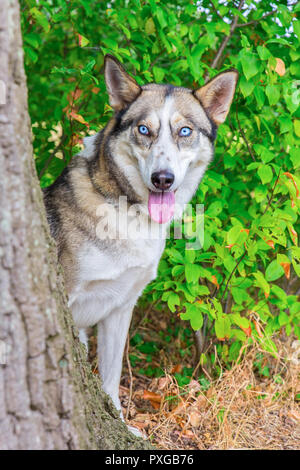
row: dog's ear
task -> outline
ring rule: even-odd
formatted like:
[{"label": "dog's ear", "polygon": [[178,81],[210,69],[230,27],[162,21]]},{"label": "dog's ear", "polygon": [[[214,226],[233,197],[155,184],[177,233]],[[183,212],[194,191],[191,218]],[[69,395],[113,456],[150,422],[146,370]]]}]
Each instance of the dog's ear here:
[{"label": "dog's ear", "polygon": [[105,78],[107,90],[109,95],[110,105],[117,111],[122,109],[131,102],[140,94],[141,90],[140,86],[137,83],[125,70],[118,60],[114,57],[110,55],[106,55],[104,67],[105,67]]},{"label": "dog's ear", "polygon": [[224,122],[229,111],[231,103],[233,99],[238,78],[238,72],[232,68],[231,70],[221,73],[208,82],[208,83],[194,92],[195,96],[199,99],[202,105],[214,122],[218,125]]}]

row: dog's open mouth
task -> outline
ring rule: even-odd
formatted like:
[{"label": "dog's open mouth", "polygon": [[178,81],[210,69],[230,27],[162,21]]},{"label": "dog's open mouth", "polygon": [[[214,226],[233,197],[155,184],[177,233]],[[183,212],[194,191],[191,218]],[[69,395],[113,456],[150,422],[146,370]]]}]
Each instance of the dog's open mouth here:
[{"label": "dog's open mouth", "polygon": [[152,220],[156,222],[161,224],[166,223],[170,221],[174,213],[175,207],[175,191],[165,192],[166,191],[158,192],[154,192],[150,191],[149,193],[148,206],[149,214]]}]

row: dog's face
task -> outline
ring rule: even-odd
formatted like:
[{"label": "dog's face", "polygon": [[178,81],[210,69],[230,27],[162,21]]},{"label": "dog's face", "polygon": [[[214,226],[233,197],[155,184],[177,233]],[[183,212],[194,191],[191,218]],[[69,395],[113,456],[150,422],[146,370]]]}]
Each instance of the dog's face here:
[{"label": "dog's face", "polygon": [[[130,154],[131,162],[139,174],[139,182],[135,177],[134,188],[148,203],[149,215],[159,223],[167,222],[173,215],[175,201],[182,204],[189,201],[213,155],[213,147],[217,126],[224,121],[228,113],[237,82],[237,71],[231,71],[220,74],[205,86],[195,91],[184,88],[167,85],[150,84],[140,87],[133,78],[128,75],[118,61],[111,56],[106,56],[105,65],[105,77],[111,105],[115,109],[118,123],[114,132],[114,153]],[[130,176],[134,173],[128,166],[122,170]]]}]

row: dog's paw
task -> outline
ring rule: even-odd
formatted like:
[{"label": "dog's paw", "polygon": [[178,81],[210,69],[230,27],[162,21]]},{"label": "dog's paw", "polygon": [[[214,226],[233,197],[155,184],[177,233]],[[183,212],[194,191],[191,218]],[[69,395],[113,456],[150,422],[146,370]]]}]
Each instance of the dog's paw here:
[{"label": "dog's paw", "polygon": [[132,426],[127,425],[128,430],[137,437],[141,437],[141,438],[145,439],[147,438],[146,434],[139,430],[139,429]]}]

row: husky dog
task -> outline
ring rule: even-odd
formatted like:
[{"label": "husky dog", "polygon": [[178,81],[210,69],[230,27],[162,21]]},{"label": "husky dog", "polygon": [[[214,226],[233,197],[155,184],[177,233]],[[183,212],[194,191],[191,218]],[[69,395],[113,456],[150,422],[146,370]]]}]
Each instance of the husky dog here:
[{"label": "husky dog", "polygon": [[[204,86],[196,90],[153,83],[141,86],[130,76],[114,56],[106,55],[105,60],[105,78],[110,104],[115,113],[104,129],[97,134],[84,140],[85,148],[70,164],[52,186],[45,190],[44,196],[48,219],[52,235],[57,243],[59,261],[63,266],[70,307],[76,324],[80,330],[80,338],[85,341],[84,332],[87,327],[98,324],[99,369],[104,388],[122,415],[119,397],[119,386],[124,348],[134,306],[146,285],[156,277],[158,264],[165,245],[166,229],[174,215],[175,206],[182,211],[185,204],[191,200],[207,167],[213,156],[217,127],[226,119],[234,94],[238,76],[237,71],[231,70],[219,74]],[[137,223],[142,234],[147,233],[149,221],[156,236],[136,236],[133,230],[124,230],[124,224],[116,223],[125,215],[132,225]],[[135,204],[139,206],[139,211],[129,211]],[[105,208],[106,214],[105,223],[101,225]]]}]

